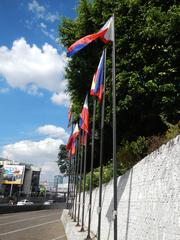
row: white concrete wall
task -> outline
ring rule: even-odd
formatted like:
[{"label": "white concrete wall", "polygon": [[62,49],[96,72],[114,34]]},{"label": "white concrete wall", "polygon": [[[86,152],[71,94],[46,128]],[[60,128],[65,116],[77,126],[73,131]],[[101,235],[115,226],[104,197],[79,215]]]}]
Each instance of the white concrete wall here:
[{"label": "white concrete wall", "polygon": [[[124,175],[118,178],[118,240],[180,240],[180,135],[175,138],[159,149],[143,159]],[[113,204],[113,183],[112,181],[103,186],[102,221],[101,240],[108,240],[113,239],[113,222],[112,218]],[[98,206],[98,189],[93,190],[92,209],[92,216],[91,229],[93,233],[97,234],[98,218],[97,210]],[[85,220],[85,225],[87,228],[88,222],[88,209],[89,195],[87,192],[86,197]]]}]

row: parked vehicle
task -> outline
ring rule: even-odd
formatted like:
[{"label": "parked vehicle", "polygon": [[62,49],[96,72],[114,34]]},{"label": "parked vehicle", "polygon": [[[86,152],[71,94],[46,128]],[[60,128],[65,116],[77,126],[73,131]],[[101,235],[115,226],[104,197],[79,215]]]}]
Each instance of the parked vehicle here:
[{"label": "parked vehicle", "polygon": [[51,202],[50,201],[46,201],[42,204],[44,205],[48,206],[46,205],[51,205]]},{"label": "parked vehicle", "polygon": [[45,205],[50,205],[56,201],[52,200],[49,200],[47,201],[46,201],[42,204]]},{"label": "parked vehicle", "polygon": [[31,205],[35,204],[34,203],[26,199],[25,199],[23,200],[22,200],[18,202],[17,201],[17,206]]}]

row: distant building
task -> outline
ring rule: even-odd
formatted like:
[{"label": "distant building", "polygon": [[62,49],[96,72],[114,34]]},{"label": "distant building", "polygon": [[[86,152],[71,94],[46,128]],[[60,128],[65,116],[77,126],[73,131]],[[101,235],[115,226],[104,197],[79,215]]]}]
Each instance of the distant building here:
[{"label": "distant building", "polygon": [[68,176],[62,175],[64,174],[61,174],[54,176],[54,189],[56,193],[59,192],[67,192],[68,186]]},{"label": "distant building", "polygon": [[68,176],[62,175],[64,174],[61,174],[54,176],[54,188],[56,188],[58,184],[63,184],[68,183]]},{"label": "distant building", "polygon": [[2,158],[0,158],[0,189],[2,193],[3,191],[5,195],[9,195],[10,190],[10,186],[13,185],[13,194],[16,193],[16,194],[22,192],[29,195],[33,192],[38,192],[39,190],[39,182],[41,169],[30,164],[22,163],[16,163],[13,161],[8,159]]},{"label": "distant building", "polygon": [[40,175],[41,169],[32,165],[25,164],[25,166],[24,180],[21,190],[26,194],[31,194],[33,192],[38,192],[39,190],[39,185]]}]

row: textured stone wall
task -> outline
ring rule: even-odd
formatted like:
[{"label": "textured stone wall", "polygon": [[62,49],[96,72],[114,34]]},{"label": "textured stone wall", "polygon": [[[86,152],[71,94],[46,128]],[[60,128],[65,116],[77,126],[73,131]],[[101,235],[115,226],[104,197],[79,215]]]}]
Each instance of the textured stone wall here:
[{"label": "textured stone wall", "polygon": [[[180,136],[177,137],[161,147],[138,163],[124,175],[118,178],[118,240],[180,240]],[[101,240],[108,240],[113,239],[113,222],[112,218],[113,204],[113,183],[112,181],[103,186],[102,221]],[[97,234],[98,218],[97,212],[99,191],[96,188],[93,192],[92,205],[92,216],[91,229],[93,233]],[[89,195],[87,192],[86,196],[85,219],[85,225],[87,228],[88,222],[88,209]]]}]

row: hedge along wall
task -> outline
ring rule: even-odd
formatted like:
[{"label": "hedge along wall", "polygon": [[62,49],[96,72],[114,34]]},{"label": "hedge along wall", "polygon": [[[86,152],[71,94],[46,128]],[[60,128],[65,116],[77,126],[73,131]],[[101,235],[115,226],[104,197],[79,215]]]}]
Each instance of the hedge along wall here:
[{"label": "hedge along wall", "polygon": [[[174,139],[162,146],[156,151],[147,156],[122,176],[118,178],[118,240],[180,240],[180,135]],[[111,181],[107,184],[103,185],[102,202],[102,217],[101,240],[108,240],[113,239],[113,222],[112,218],[113,204],[113,182]],[[97,212],[99,191],[97,187],[93,192],[92,203],[92,216],[91,229],[93,233],[97,234],[98,218],[98,214]],[[86,192],[85,217],[85,226],[88,227],[88,210],[89,194]]]}]

